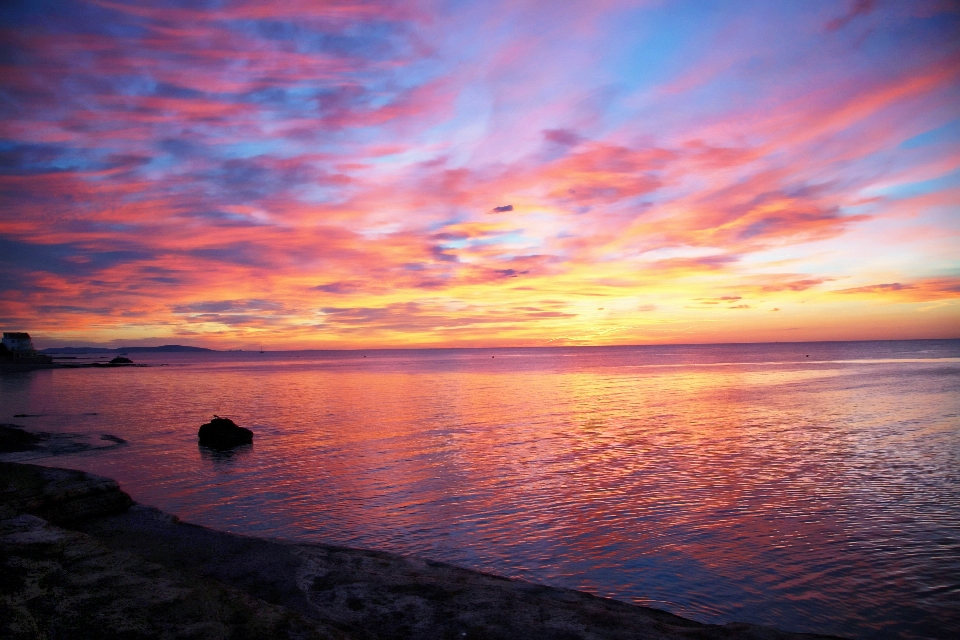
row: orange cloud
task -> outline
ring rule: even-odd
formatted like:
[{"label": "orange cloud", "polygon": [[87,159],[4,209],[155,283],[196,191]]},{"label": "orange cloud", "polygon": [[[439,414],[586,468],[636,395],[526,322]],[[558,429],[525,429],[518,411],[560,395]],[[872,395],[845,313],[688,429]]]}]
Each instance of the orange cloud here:
[{"label": "orange cloud", "polygon": [[901,302],[909,302],[960,299],[960,277],[947,277],[945,278],[932,278],[903,283],[897,282],[876,284],[836,290],[835,293],[850,295],[856,295],[882,298],[888,301]]}]

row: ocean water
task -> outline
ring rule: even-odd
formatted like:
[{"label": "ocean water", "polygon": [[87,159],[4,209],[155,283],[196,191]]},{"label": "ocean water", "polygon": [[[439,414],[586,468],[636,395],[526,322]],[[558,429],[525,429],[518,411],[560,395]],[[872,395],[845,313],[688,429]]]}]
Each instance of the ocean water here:
[{"label": "ocean water", "polygon": [[[960,341],[938,341],[526,349],[166,354],[130,354],[145,368],[52,370],[0,374],[0,420],[36,430],[74,433],[102,449],[32,460],[112,476],[137,500],[218,530],[394,551],[661,608],[708,623],[742,621],[857,638],[951,638],[960,635]],[[196,429],[215,413],[255,430],[255,444],[224,455],[197,447]],[[117,446],[100,434],[116,435],[128,442]]]}]

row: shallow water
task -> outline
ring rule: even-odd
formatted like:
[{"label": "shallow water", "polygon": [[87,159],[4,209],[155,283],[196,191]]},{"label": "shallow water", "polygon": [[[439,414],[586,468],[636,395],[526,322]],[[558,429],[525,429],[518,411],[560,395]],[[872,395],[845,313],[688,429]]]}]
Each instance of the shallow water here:
[{"label": "shallow water", "polygon": [[[145,368],[52,370],[0,375],[0,419],[34,429],[120,436],[128,445],[35,461],[113,476],[134,498],[194,522],[230,531],[389,550],[655,606],[705,622],[749,621],[794,630],[870,638],[949,638],[960,630],[960,341],[889,342],[593,348],[177,354],[130,354],[135,361],[169,365]],[[255,444],[223,456],[197,447],[195,430],[215,412],[255,430]]]}]

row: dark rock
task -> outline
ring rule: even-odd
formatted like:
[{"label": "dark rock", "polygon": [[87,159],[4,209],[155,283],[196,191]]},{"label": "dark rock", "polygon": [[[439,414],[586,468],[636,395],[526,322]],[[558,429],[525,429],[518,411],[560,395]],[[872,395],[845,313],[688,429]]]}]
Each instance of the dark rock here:
[{"label": "dark rock", "polygon": [[[118,517],[97,509],[98,499],[87,509],[88,517],[66,524],[31,514],[33,508],[64,496],[65,481],[74,496],[97,496],[104,482],[116,484],[111,480],[75,471],[0,463],[0,637],[13,640],[47,638],[66,640],[93,638],[216,638],[288,640],[329,639],[347,640],[352,637],[316,620],[306,619],[282,606],[271,604],[229,584],[190,572],[187,565],[174,566],[159,564],[113,546],[73,528]],[[287,579],[295,584],[294,574]]]},{"label": "dark rock", "polygon": [[127,510],[133,503],[129,495],[120,490],[115,480],[78,471],[23,464],[0,462],[0,485],[3,489],[0,519],[19,513],[26,513],[43,519],[54,524],[70,523],[89,518],[121,513]]},{"label": "dark rock", "polygon": [[0,452],[16,452],[32,450],[37,448],[42,438],[38,435],[30,433],[21,428],[17,425],[11,424],[0,424]]},{"label": "dark rock", "polygon": [[[101,434],[96,440],[92,434],[61,432],[29,432],[15,424],[0,424],[0,454],[16,454],[25,453],[31,458],[66,455],[98,450],[102,451],[126,445],[128,441],[111,434]],[[14,455],[7,460],[14,461],[25,457],[20,455]]]},{"label": "dark rock", "polygon": [[109,361],[109,364],[117,365],[118,364],[133,364],[133,361],[128,358],[122,356],[118,356]]},{"label": "dark rock", "polygon": [[237,426],[230,418],[222,418],[215,415],[211,421],[201,426],[198,435],[200,445],[218,449],[228,448],[246,444],[251,444],[253,440],[253,432],[249,429]]}]

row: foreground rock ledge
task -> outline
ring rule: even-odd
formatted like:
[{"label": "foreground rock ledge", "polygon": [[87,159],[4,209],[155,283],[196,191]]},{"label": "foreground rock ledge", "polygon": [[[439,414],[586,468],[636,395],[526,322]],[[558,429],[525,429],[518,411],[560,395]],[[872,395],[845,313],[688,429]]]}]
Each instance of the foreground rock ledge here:
[{"label": "foreground rock ledge", "polygon": [[790,639],[826,637],[791,633],[748,624],[705,625],[655,609],[631,605],[571,590],[545,587],[410,557],[324,545],[305,545],[233,535],[185,523],[155,509],[135,504],[112,480],[81,472],[0,462],[0,636],[7,638],[66,638],[115,637],[412,639],[416,638],[487,639],[541,638],[558,640],[711,638]]}]

